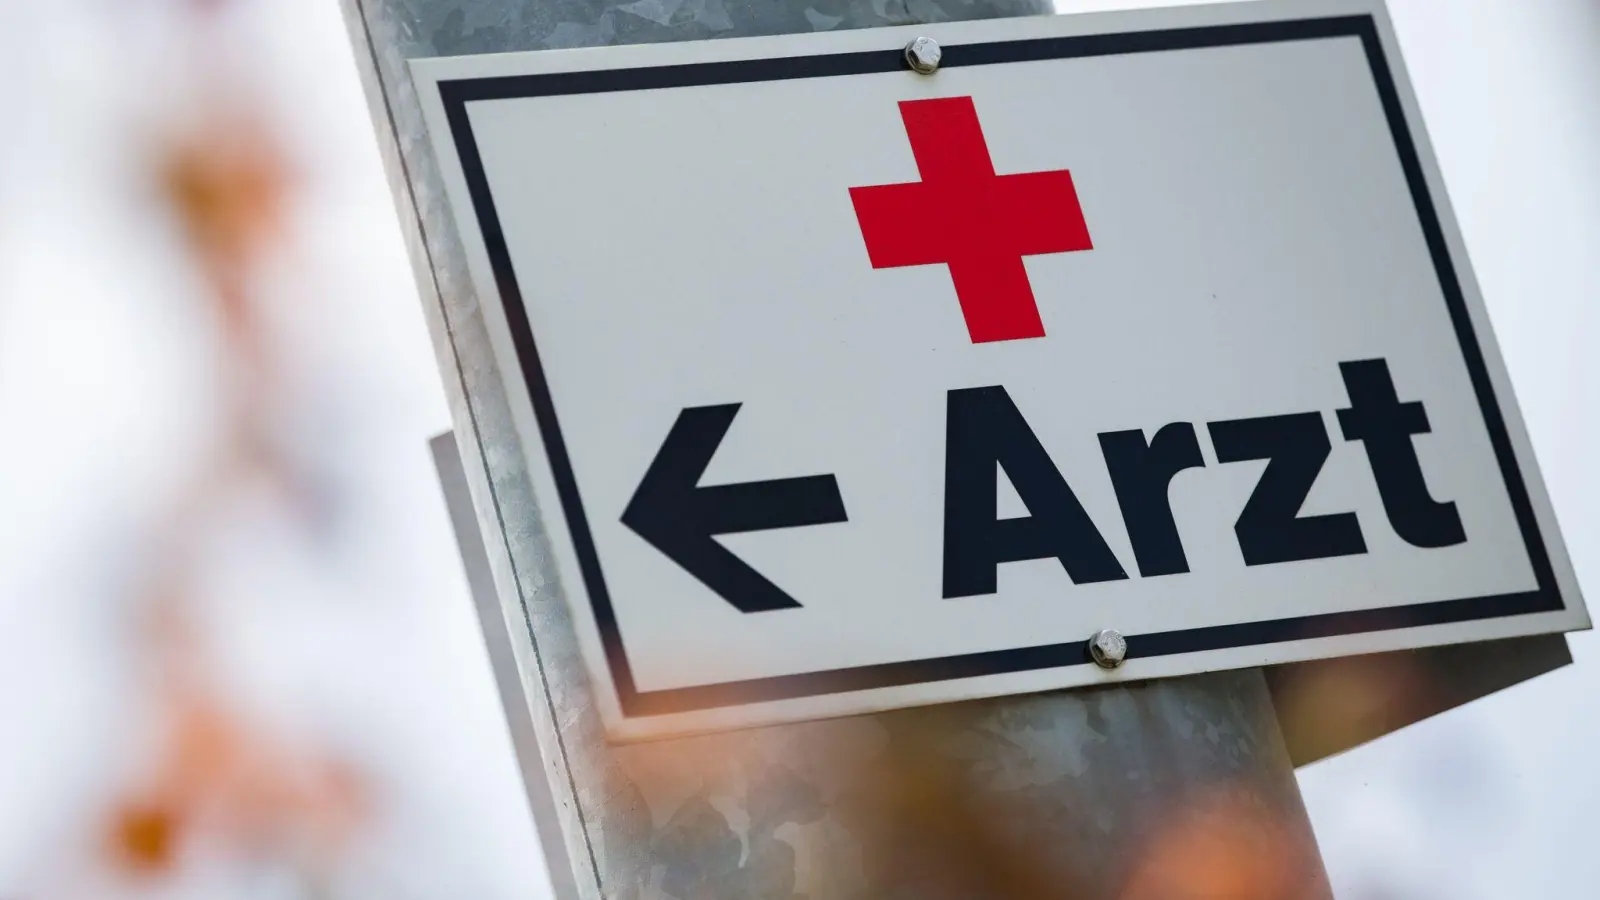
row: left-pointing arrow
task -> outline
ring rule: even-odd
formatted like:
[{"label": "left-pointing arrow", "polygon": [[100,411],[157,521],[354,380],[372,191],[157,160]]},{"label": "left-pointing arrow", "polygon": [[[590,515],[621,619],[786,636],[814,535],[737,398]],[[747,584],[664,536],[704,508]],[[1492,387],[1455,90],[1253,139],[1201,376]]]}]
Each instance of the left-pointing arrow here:
[{"label": "left-pointing arrow", "polygon": [[748,613],[799,607],[798,602],[714,539],[716,535],[835,523],[848,520],[835,477],[831,474],[736,484],[701,486],[697,485],[740,409],[740,403],[683,409],[622,516],[621,522],[741,611]]}]

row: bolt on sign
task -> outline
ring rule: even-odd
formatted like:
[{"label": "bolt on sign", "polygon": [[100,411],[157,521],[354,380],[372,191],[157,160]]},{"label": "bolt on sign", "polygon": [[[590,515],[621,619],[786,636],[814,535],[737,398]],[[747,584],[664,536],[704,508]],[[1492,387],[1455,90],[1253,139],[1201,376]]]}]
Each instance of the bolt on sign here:
[{"label": "bolt on sign", "polygon": [[1219,669],[1584,628],[1589,623],[1385,14],[1378,0],[1298,0],[716,42],[415,61],[413,68],[475,283],[485,303],[557,567],[610,735],[628,739]]}]

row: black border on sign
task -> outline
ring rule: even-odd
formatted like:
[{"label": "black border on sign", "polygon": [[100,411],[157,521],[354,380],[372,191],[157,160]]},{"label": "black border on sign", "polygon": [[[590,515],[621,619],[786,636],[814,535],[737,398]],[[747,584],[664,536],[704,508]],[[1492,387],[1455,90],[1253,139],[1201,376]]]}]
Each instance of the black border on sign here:
[{"label": "black border on sign", "polygon": [[[825,55],[442,81],[439,90],[529,393],[624,716],[643,717],[751,703],[1088,664],[1085,640],[646,692],[637,690],[549,389],[467,112],[467,104],[478,101],[893,72],[907,68],[900,49]],[[1351,37],[1361,40],[1449,312],[1538,584],[1534,591],[1128,636],[1128,658],[1150,657],[1555,611],[1565,607],[1514,450],[1376,26],[1371,15],[1347,16],[945,46],[942,68]]]}]

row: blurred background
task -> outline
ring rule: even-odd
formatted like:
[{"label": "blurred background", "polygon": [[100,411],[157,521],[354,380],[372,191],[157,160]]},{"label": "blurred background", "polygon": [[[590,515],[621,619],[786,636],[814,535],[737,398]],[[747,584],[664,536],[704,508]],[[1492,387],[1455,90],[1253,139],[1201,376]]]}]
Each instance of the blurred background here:
[{"label": "blurred background", "polygon": [[[543,898],[550,891],[426,441],[451,424],[343,21],[334,0],[0,0],[0,453],[0,900],[112,897]],[[1400,39],[1580,581],[1600,585],[1600,356],[1600,3],[1595,0],[1390,0]],[[1301,771],[1300,782],[1337,895],[1348,900],[1474,900],[1518,896],[1582,900],[1600,895],[1600,656],[1587,633],[1571,640],[1577,664]]]}]

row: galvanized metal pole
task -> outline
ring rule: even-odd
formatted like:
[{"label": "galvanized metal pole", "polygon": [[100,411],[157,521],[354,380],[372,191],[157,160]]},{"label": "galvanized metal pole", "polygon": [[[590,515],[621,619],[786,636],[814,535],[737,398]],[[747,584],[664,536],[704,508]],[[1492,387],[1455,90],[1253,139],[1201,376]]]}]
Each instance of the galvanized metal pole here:
[{"label": "galvanized metal pole", "polygon": [[405,65],[408,58],[834,29],[1045,13],[1041,0],[350,0],[344,1],[455,418],[457,442],[503,621],[485,623],[496,661],[525,776],[559,895],[579,898],[941,898],[1068,897],[1080,900],[1181,900],[1188,897],[1327,899],[1327,884],[1262,673],[1249,671],[1090,691],[1002,699],[618,748],[604,743],[498,371]]}]

